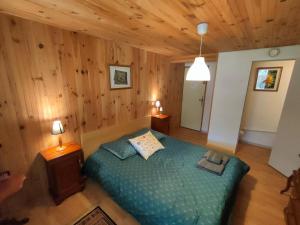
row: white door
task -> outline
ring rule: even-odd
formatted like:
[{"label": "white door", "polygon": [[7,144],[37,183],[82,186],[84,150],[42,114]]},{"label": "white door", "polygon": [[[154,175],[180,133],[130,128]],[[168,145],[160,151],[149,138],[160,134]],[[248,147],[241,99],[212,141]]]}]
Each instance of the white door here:
[{"label": "white door", "polygon": [[190,67],[186,67],[185,70],[184,82],[183,91],[182,107],[181,120],[181,126],[187,128],[200,131],[201,129],[203,110],[204,106],[205,94],[206,82],[196,81],[186,81],[186,75],[189,68]]}]

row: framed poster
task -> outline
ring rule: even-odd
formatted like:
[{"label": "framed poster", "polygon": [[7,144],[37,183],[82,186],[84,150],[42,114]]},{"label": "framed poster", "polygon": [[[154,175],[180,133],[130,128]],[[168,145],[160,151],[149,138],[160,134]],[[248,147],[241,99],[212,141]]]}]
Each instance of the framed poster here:
[{"label": "framed poster", "polygon": [[278,91],[280,80],[281,75],[283,67],[259,67],[261,68],[257,68],[256,78],[255,82],[254,91]]},{"label": "framed poster", "polygon": [[129,66],[115,65],[109,65],[110,86],[111,89],[123,89],[132,88],[131,69],[131,67]]}]

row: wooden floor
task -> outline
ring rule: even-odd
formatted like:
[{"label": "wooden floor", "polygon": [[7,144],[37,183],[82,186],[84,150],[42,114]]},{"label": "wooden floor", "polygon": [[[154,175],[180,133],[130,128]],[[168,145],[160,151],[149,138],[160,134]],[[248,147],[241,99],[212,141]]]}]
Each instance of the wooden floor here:
[{"label": "wooden floor", "polygon": [[[251,169],[249,173],[244,177],[240,185],[236,203],[233,213],[232,220],[232,225],[284,225],[283,209],[287,202],[289,197],[279,194],[279,191],[285,186],[286,178],[270,167],[267,163],[270,154],[270,150],[246,144],[239,144],[238,149],[237,156],[250,165]],[[88,181],[84,191],[76,194],[66,200],[60,206],[55,206],[50,198],[42,199],[34,204],[13,213],[20,216],[27,216],[31,218],[29,224],[36,225],[65,225],[72,224],[83,215],[98,205],[115,220],[118,225],[135,225],[139,224],[135,220],[108,197],[98,184]],[[206,135],[195,131],[182,128],[171,132],[171,135],[181,139],[189,141],[196,144],[206,145]]]}]

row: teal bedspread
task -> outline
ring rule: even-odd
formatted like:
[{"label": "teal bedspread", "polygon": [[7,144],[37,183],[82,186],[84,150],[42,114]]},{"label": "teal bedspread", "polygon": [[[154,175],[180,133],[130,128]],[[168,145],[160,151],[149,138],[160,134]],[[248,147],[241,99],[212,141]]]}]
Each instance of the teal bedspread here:
[{"label": "teal bedspread", "polygon": [[171,137],[166,137],[160,141],[167,148],[156,153],[146,161],[141,157],[138,154],[124,160],[121,160],[109,152],[103,149],[99,149],[87,159],[84,170],[87,175],[101,184],[101,185],[120,206],[135,217],[142,225],[218,225],[226,223],[227,218],[230,212],[237,186],[242,178],[250,168],[245,163],[235,157],[231,158],[222,176],[219,176],[197,168],[197,162],[207,150],[205,148],[175,139]]}]

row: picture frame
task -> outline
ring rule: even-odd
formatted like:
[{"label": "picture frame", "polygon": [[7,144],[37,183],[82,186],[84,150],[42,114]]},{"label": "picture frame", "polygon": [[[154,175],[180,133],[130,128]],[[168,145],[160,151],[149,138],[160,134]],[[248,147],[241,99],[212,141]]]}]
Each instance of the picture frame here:
[{"label": "picture frame", "polygon": [[109,65],[109,78],[110,88],[111,90],[124,89],[128,89],[132,88],[131,65]]},{"label": "picture frame", "polygon": [[270,91],[277,92],[279,87],[280,81],[281,76],[283,67],[258,67],[257,69],[255,82],[254,85],[254,91]]}]

